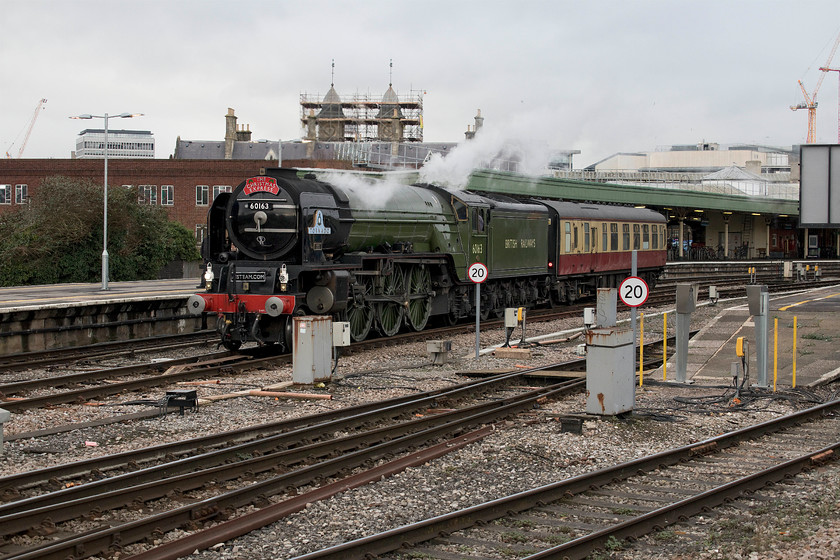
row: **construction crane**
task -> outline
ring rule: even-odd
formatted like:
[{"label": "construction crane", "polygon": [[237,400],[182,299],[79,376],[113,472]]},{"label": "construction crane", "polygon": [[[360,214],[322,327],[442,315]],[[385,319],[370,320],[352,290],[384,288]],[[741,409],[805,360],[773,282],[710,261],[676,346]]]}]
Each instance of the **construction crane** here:
[{"label": "construction crane", "polygon": [[[16,157],[20,158],[26,146],[38,116],[44,105],[47,101],[47,99],[41,99],[36,107],[33,115],[30,121],[24,138],[19,149]],[[6,152],[6,157],[10,158],[12,157],[9,152],[14,144],[14,141]]]},{"label": "construction crane", "polygon": [[[809,96],[801,80],[797,80],[799,84],[806,102],[790,106],[791,110],[808,109],[808,130],[806,139],[806,143],[816,143],[816,112],[817,104],[816,97],[827,72],[822,72],[819,77],[817,84],[812,94]],[[837,38],[825,64],[823,68],[830,68],[831,62],[840,42],[840,33]]]}]

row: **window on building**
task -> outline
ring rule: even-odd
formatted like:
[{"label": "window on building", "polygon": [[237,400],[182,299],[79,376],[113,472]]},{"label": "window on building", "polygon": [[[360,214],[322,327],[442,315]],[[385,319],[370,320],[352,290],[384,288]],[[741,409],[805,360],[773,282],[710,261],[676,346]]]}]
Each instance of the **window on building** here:
[{"label": "window on building", "polygon": [[649,225],[642,225],[642,250],[646,250],[650,248],[650,240]]},{"label": "window on building", "polygon": [[196,206],[208,206],[209,202],[209,185],[196,185]]},{"label": "window on building", "polygon": [[157,185],[138,185],[138,204],[153,205],[157,204]]},{"label": "window on building", "polygon": [[204,240],[206,236],[207,226],[204,224],[197,224],[195,227],[195,237],[198,244],[201,244]]},{"label": "window on building", "polygon": [[161,185],[161,206],[174,206],[174,185]]},{"label": "window on building", "polygon": [[213,188],[212,195],[213,201],[220,193],[225,192],[229,193],[232,189],[231,186],[221,185],[214,185]]},{"label": "window on building", "polygon": [[8,184],[0,184],[0,204],[11,204],[11,191],[12,185]]},{"label": "window on building", "polygon": [[622,224],[622,250],[626,251],[630,250],[630,224]]},{"label": "window on building", "polygon": [[28,185],[24,184],[16,184],[15,187],[15,204],[26,204],[29,202],[28,191]]},{"label": "window on building", "polygon": [[618,223],[610,223],[610,237],[611,235],[610,244],[610,250],[617,251],[619,247],[618,240]]},{"label": "window on building", "polygon": [[640,233],[640,229],[641,229],[639,224],[633,224],[633,250],[639,250],[641,244]]}]

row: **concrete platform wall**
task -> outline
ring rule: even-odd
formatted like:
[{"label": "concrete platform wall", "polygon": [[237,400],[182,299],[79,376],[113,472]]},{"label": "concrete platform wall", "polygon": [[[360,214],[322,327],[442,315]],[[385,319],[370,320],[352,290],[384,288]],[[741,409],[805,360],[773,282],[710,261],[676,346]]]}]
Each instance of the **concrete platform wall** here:
[{"label": "concrete platform wall", "polygon": [[55,349],[86,345],[109,341],[126,340],[197,331],[206,328],[206,318],[190,315],[186,309],[186,298],[178,297],[148,301],[83,304],[20,310],[0,313],[0,355]]}]

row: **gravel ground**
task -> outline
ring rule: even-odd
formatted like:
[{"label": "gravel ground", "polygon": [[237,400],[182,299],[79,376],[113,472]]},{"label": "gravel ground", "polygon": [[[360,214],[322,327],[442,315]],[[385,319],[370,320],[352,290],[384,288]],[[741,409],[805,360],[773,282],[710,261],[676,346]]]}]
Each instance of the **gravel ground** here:
[{"label": "gravel ground", "polygon": [[[514,493],[680,445],[688,444],[809,405],[795,399],[760,399],[739,408],[676,401],[677,397],[720,396],[725,387],[679,386],[649,383],[637,390],[635,412],[627,418],[586,419],[582,435],[563,432],[556,416],[586,411],[585,396],[579,395],[544,404],[543,408],[507,422],[486,439],[431,462],[370,485],[347,491],[261,530],[190,556],[197,559],[268,559],[287,558]],[[332,395],[332,400],[288,401],[257,397],[232,398],[200,406],[198,412],[73,431],[46,438],[7,441],[0,466],[5,475],[92,457],[302,415],[464,382],[463,372],[540,365],[572,359],[577,341],[535,348],[531,360],[502,360],[489,355],[474,359],[474,334],[454,337],[451,363],[430,366],[424,342],[367,351],[340,359],[334,381],[321,388],[294,389]],[[734,506],[642,539],[632,547],[617,546],[594,557],[635,559],[650,558],[840,558],[840,525],[836,520],[840,504],[840,472],[835,465],[761,492],[752,505]],[[70,406],[16,415],[6,426],[7,435],[144,409],[131,401],[159,399],[166,389],[161,387],[148,394],[118,397],[95,406]],[[197,386],[200,398],[291,381],[291,367],[253,371],[222,379],[220,384]],[[528,336],[559,332],[578,326],[579,320],[527,324]],[[719,307],[701,307],[692,317],[692,328],[698,328],[718,313]],[[484,347],[505,341],[500,329],[481,333]],[[661,319],[645,322],[645,340],[653,338],[661,328]],[[139,547],[128,547],[123,555],[140,551]],[[825,398],[831,391],[823,390],[818,396]]]}]

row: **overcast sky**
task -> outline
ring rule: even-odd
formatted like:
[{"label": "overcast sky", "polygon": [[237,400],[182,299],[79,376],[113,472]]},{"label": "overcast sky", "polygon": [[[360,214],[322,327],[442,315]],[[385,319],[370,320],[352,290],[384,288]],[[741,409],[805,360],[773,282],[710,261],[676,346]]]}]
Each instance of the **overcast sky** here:
[{"label": "overcast sky", "polygon": [[[374,0],[161,0],[0,0],[0,150],[17,154],[38,100],[48,98],[22,156],[68,158],[80,130],[102,127],[102,120],[68,120],[69,115],[141,112],[145,117],[110,121],[109,127],[151,130],[156,138],[156,158],[170,157],[177,137],[187,140],[223,140],[227,107],[234,108],[241,124],[250,124],[254,139],[288,140],[301,137],[299,94],[325,94],[330,86],[331,59],[335,60],[335,88],[341,96],[365,92],[379,99],[389,84],[389,60],[393,60],[393,88],[401,95],[424,90],[424,140],[458,142],[480,108],[487,125],[503,136],[531,136],[553,148],[581,150],[574,163],[579,168],[620,151],[651,151],[660,146],[700,142],[753,143],[788,147],[805,141],[808,111],[791,111],[788,107],[803,100],[797,79],[812,93],[840,29],[840,3],[836,0],[550,0],[546,1]],[[838,126],[838,73],[828,73],[818,94],[817,142],[836,143]],[[832,65],[840,67],[840,52]]]}]

